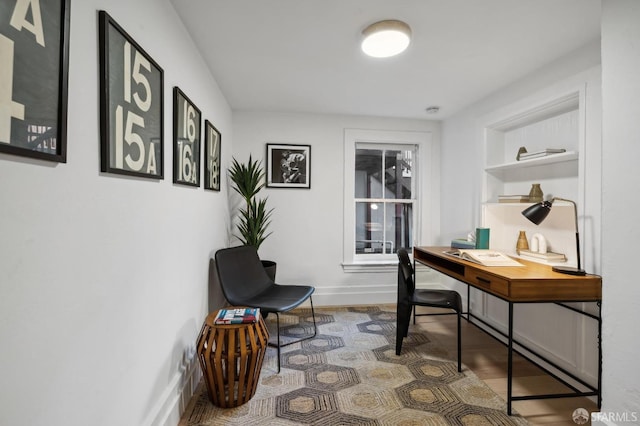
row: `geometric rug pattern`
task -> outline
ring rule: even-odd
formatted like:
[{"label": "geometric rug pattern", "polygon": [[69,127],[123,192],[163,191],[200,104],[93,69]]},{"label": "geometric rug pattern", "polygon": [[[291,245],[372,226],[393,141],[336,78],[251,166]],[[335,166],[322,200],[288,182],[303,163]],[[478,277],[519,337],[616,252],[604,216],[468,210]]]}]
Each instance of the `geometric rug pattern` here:
[{"label": "geometric rug pattern", "polygon": [[[202,382],[183,415],[179,426],[249,425],[391,425],[395,426],[434,425],[526,425],[527,421],[516,414],[507,416],[505,401],[463,365],[463,373],[457,372],[457,353],[449,353],[431,341],[426,330],[419,325],[411,325],[400,356],[395,355],[396,314],[394,305],[316,308],[317,337],[282,348],[281,372],[277,374],[276,349],[268,348],[264,361],[257,390],[250,402],[235,408],[222,409],[211,404]],[[314,331],[310,308],[299,308],[280,316],[282,340],[299,338]],[[274,315],[266,319],[272,340],[276,335]]]}]

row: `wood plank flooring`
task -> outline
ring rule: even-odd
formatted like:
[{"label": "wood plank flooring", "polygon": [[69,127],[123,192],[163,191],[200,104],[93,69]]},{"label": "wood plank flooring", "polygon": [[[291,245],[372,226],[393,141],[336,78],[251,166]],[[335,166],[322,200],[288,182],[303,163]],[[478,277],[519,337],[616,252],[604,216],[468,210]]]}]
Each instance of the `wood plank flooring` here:
[{"label": "wood plank flooring", "polygon": [[[462,320],[462,358],[463,366],[469,368],[490,387],[507,401],[507,347],[475,326]],[[519,401],[513,402],[513,409],[522,415],[532,425],[559,426],[576,426],[571,416],[576,408],[584,408],[590,412],[598,410],[595,398],[577,397],[571,398]],[[513,379],[514,395],[538,394],[543,393],[570,392],[570,390],[536,366],[515,353],[513,367]],[[426,330],[430,339],[434,340],[455,354],[456,344],[456,320],[454,315],[417,316],[417,324],[409,327],[420,327]],[[427,312],[424,308],[420,307],[418,312]]]}]

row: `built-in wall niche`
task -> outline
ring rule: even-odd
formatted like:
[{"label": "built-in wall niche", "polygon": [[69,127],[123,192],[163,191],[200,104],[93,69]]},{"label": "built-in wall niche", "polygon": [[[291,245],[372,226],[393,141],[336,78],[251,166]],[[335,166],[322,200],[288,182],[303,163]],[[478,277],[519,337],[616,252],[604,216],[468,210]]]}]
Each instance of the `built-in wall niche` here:
[{"label": "built-in wall niche", "polygon": [[[581,157],[584,153],[584,90],[575,90],[546,100],[517,111],[506,110],[504,115],[495,117],[484,126],[485,158],[482,220],[483,226],[491,228],[490,247],[515,255],[515,245],[520,231],[525,231],[529,240],[535,234],[542,234],[548,243],[551,251],[562,253],[567,257],[566,265],[576,264],[577,256],[575,242],[575,216],[572,204],[556,202],[551,213],[545,222],[537,226],[527,220],[521,213],[531,203],[498,203],[499,195],[528,195],[533,183],[539,183],[544,193],[544,200],[559,197],[576,201],[580,210],[583,188],[582,182],[584,174]],[[551,148],[563,148],[565,152],[532,159],[517,161],[519,147],[525,147],[528,152],[536,152]]]},{"label": "built-in wall niche", "polygon": [[[599,218],[593,214],[599,207],[593,202],[599,200],[599,165],[593,160],[599,156],[601,127],[599,114],[601,110],[600,83],[597,76],[586,75],[560,83],[488,114],[480,123],[484,146],[481,224],[490,228],[490,248],[514,255],[520,231],[525,231],[530,245],[532,236],[538,233],[544,237],[551,251],[565,254],[567,260],[556,265],[577,266],[575,211],[572,203],[557,200],[544,222],[536,226],[521,214],[532,203],[498,203],[498,195],[527,195],[533,183],[540,183],[546,199],[558,197],[575,201],[577,205],[581,247],[582,266],[590,272],[594,270],[587,259],[597,259]],[[575,314],[551,304],[532,304],[517,307],[514,322],[514,334],[518,339],[572,373],[591,383],[597,382],[597,357],[592,351],[597,334],[597,323],[591,319]],[[506,330],[507,320],[505,302],[484,294],[472,296],[472,306],[477,308],[476,313],[489,323],[501,330]],[[521,145],[531,152],[551,148],[564,148],[567,152],[518,162],[516,158]],[[590,311],[596,304],[587,304],[578,308]],[[559,324],[552,334],[548,332],[550,324]],[[589,164],[589,187],[586,186],[586,168]],[[589,197],[584,196],[588,188]]]},{"label": "built-in wall niche", "polygon": [[[580,167],[579,163],[583,121],[581,107],[581,93],[576,91],[488,124],[485,128],[485,147],[486,151],[485,180],[483,198],[485,202],[497,202],[499,195],[528,194],[532,183],[540,183],[545,194],[573,199],[578,198]],[[520,147],[525,147],[528,152],[537,152],[549,148],[559,148],[567,150],[562,153],[531,159],[518,161],[517,157]]]}]

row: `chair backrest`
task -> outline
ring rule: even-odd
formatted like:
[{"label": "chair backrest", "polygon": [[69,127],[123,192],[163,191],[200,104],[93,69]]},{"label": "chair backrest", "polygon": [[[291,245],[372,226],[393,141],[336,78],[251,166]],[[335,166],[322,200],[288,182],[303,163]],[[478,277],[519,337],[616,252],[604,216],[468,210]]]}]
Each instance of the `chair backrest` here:
[{"label": "chair backrest", "polygon": [[397,250],[397,255],[399,260],[398,267],[398,298],[401,299],[405,297],[413,295],[415,289],[414,276],[414,272],[412,264],[406,249],[401,248]]},{"label": "chair backrest", "polygon": [[228,302],[233,305],[243,305],[246,299],[260,293],[274,284],[267,274],[259,258],[256,248],[252,246],[241,246],[218,250],[215,255],[216,267],[220,284],[224,295]]}]

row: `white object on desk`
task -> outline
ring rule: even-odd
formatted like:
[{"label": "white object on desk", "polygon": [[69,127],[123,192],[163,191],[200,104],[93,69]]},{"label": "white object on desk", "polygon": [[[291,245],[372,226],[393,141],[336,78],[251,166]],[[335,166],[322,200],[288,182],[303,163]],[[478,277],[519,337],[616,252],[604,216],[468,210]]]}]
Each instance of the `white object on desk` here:
[{"label": "white object on desk", "polygon": [[530,250],[534,252],[543,253],[541,254],[547,253],[547,242],[545,237],[541,234],[537,233],[532,236],[531,241],[531,245]]}]

